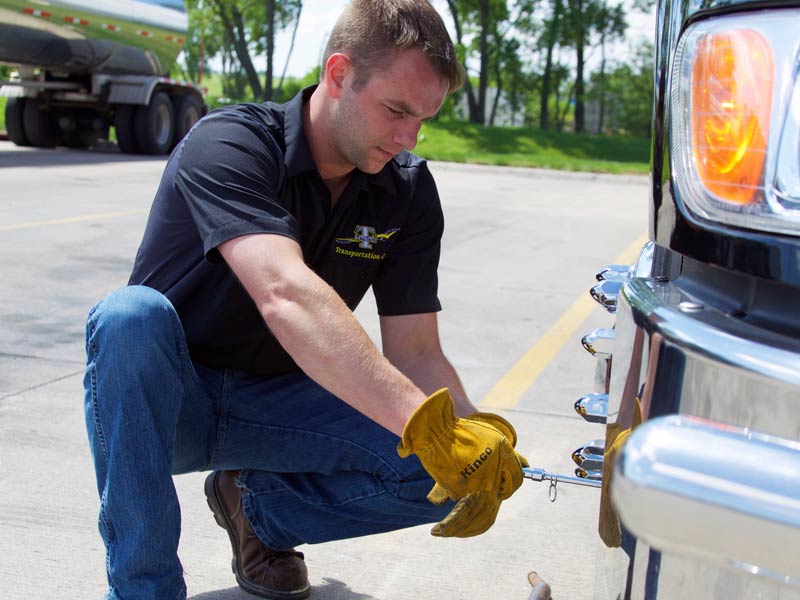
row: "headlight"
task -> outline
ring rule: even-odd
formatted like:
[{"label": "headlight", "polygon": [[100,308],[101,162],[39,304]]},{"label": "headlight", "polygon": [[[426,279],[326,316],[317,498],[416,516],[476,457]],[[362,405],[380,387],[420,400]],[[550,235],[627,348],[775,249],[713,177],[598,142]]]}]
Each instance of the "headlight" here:
[{"label": "headlight", "polygon": [[679,43],[672,74],[671,147],[674,177],[679,195],[691,212],[704,219],[752,229],[795,234],[800,234],[800,56],[800,11],[792,9],[733,15],[701,21],[688,27]]}]

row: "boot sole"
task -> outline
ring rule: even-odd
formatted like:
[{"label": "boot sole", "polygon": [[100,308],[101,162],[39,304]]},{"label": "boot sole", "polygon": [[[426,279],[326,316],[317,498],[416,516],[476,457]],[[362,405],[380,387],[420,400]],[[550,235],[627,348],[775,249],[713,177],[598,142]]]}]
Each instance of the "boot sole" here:
[{"label": "boot sole", "polygon": [[218,498],[217,483],[219,472],[214,472],[206,478],[204,487],[207,503],[217,524],[227,532],[230,541],[233,555],[231,567],[238,585],[247,592],[257,596],[271,600],[301,600],[308,597],[311,591],[310,584],[297,590],[289,592],[270,589],[253,583],[241,576],[238,564],[238,557],[236,549],[238,544],[233,532],[233,527]]}]

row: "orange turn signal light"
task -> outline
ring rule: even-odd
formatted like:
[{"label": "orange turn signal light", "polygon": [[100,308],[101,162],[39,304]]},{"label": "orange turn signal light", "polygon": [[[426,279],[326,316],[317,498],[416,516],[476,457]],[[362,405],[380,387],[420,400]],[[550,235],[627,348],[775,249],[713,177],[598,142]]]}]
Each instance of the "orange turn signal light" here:
[{"label": "orange turn signal light", "polygon": [[774,73],[772,50],[763,35],[753,29],[738,29],[730,31],[708,34],[698,41],[692,71],[691,116],[694,156],[699,175],[707,189],[722,200],[742,205],[752,201],[761,181],[769,131]]}]

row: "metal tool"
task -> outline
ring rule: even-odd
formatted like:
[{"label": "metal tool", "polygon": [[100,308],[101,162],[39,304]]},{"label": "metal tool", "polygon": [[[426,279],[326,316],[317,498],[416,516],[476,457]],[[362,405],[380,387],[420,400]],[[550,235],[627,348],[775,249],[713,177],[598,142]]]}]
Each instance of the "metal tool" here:
[{"label": "metal tool", "polygon": [[545,481],[549,481],[549,498],[551,502],[555,502],[557,498],[557,484],[562,483],[571,484],[596,488],[600,488],[602,484],[601,480],[595,479],[588,479],[580,477],[564,475],[556,473],[552,473],[540,468],[523,467],[523,477],[531,480],[540,482]]},{"label": "metal tool", "polygon": [[530,594],[527,600],[552,600],[551,589],[550,585],[545,581],[535,572],[530,572],[528,575],[528,580],[533,589]]}]

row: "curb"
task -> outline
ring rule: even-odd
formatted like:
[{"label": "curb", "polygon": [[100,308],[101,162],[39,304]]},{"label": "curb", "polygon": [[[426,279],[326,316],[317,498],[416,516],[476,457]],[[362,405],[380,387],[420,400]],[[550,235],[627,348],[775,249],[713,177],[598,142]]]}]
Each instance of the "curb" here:
[{"label": "curb", "polygon": [[[587,181],[607,181],[617,183],[642,184],[647,182],[649,176],[628,174],[620,175],[614,174],[570,171],[523,167],[502,166],[467,163],[458,163],[438,161],[427,161],[437,170],[444,170],[455,171],[468,169],[472,171],[477,169],[484,170],[487,174],[498,173],[533,178],[568,179]],[[0,141],[11,141],[6,131],[0,130]]]},{"label": "curb", "polygon": [[501,173],[505,175],[515,175],[532,178],[567,179],[587,181],[605,181],[617,183],[626,183],[639,185],[646,184],[649,178],[647,174],[638,175],[632,174],[615,174],[558,170],[537,168],[489,165],[432,161],[428,161],[433,170],[442,170],[453,171],[469,169],[473,172],[478,169],[483,170],[488,174],[495,173]]}]

